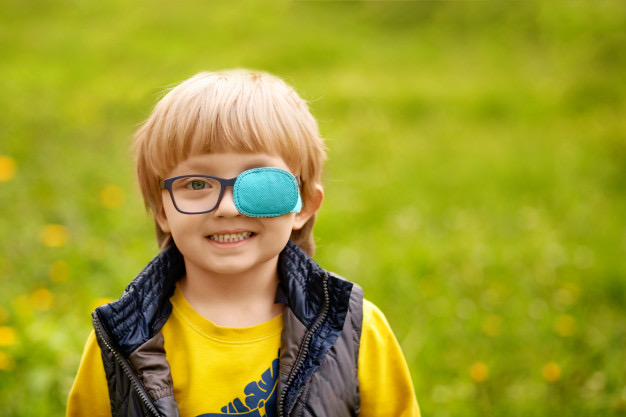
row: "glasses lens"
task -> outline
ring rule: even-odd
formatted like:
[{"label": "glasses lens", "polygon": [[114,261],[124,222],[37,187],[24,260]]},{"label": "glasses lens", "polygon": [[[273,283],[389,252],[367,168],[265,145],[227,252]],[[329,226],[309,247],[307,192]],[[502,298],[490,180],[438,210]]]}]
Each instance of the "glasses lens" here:
[{"label": "glasses lens", "polygon": [[172,184],[171,188],[174,201],[179,210],[188,213],[199,213],[209,211],[215,208],[219,198],[221,185],[220,182],[212,178],[193,176],[189,176],[176,179]]}]

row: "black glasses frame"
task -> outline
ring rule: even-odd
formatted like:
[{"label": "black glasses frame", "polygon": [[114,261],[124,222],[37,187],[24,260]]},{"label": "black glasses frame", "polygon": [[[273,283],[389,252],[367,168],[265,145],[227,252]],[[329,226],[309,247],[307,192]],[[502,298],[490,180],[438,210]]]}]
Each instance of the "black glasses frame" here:
[{"label": "black glasses frame", "polygon": [[[173,177],[161,181],[161,189],[167,189],[176,210],[184,214],[202,214],[211,212],[217,209],[223,197],[225,189],[228,187],[233,187],[238,177],[228,179],[207,175],[185,175]],[[215,206],[208,210],[196,212],[190,212],[180,209],[177,204],[172,189],[172,185],[176,180],[184,178],[191,178],[209,178],[218,181],[220,184],[220,192],[217,200]]]}]

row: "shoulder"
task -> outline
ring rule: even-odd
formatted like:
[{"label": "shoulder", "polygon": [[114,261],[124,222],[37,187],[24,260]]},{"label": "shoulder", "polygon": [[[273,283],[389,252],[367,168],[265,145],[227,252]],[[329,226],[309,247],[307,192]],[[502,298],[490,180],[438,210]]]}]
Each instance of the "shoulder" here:
[{"label": "shoulder", "polygon": [[392,333],[391,328],[383,312],[373,303],[367,299],[363,299],[363,331],[378,332],[387,332]]},{"label": "shoulder", "polygon": [[386,320],[383,313],[382,312],[374,303],[369,300],[365,298],[363,300],[363,304],[364,318],[367,317],[376,318],[380,319],[381,318]]},{"label": "shoulder", "polygon": [[87,416],[98,417],[110,417],[111,415],[108,387],[99,346],[96,340],[94,331],[92,330],[87,340],[75,379],[68,397],[66,416],[71,417]]},{"label": "shoulder", "polygon": [[[135,278],[129,283],[121,297],[117,300],[100,306],[92,313],[95,328],[101,327],[117,346],[124,356],[128,356],[137,348],[158,333],[167,320],[172,309],[169,299],[173,293],[177,280],[184,275],[184,259],[174,244],[170,245],[149,262]],[[130,327],[133,331],[129,332]]]},{"label": "shoulder", "polygon": [[374,304],[368,300],[363,300],[363,328],[359,353],[358,372],[359,384],[361,395],[361,416],[369,417],[392,416],[414,417],[420,415],[409,370],[400,346],[383,312]]},{"label": "shoulder", "polygon": [[361,363],[368,361],[378,362],[383,357],[388,357],[391,353],[395,356],[400,353],[400,349],[399,344],[387,319],[382,311],[375,304],[365,298],[363,301],[363,318],[360,345],[360,356],[359,360]]}]

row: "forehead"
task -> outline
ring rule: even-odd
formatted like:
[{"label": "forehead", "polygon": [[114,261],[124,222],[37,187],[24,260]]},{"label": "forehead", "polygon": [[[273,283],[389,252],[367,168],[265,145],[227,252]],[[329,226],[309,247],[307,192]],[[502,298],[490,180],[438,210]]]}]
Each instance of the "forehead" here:
[{"label": "forehead", "polygon": [[242,172],[252,168],[267,167],[275,167],[290,171],[292,171],[287,163],[281,156],[264,153],[239,153],[228,152],[224,153],[215,153],[194,155],[180,162],[168,173],[168,177],[183,175],[197,174],[210,175],[226,178],[233,178],[237,176]]},{"label": "forehead", "polygon": [[[300,171],[302,156],[297,150],[303,148],[288,135],[278,133],[274,135],[223,135],[224,132],[208,132],[201,128],[181,135],[170,135],[154,142],[155,146],[149,147],[147,158],[160,180],[170,177],[174,171],[178,172],[183,170],[201,173],[208,169],[219,169],[224,172],[224,165],[247,165],[269,166],[268,158],[273,160],[273,166],[280,167],[295,174]],[[208,175],[218,175],[216,172]]]}]

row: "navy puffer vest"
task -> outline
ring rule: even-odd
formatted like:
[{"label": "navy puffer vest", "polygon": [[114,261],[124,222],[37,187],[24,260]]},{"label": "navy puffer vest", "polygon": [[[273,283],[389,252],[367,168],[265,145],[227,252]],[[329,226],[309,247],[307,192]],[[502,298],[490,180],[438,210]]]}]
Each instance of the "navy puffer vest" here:
[{"label": "navy puffer vest", "polygon": [[[359,414],[360,401],[357,372],[362,319],[363,294],[360,287],[322,269],[293,243],[289,242],[280,256],[279,269],[281,280],[278,301],[286,303],[279,364],[278,389],[278,416],[355,416]],[[155,257],[129,285],[119,300],[100,307],[93,314],[93,322],[102,356],[108,384],[113,417],[156,416],[179,417],[178,406],[174,397],[170,367],[167,361],[161,329],[172,311],[170,300],[177,282],[185,273],[183,257],[173,244]]]}]

